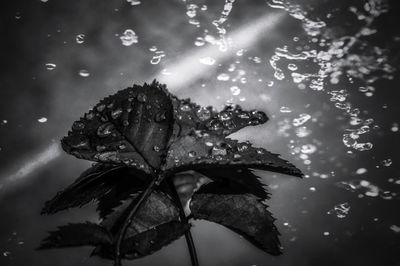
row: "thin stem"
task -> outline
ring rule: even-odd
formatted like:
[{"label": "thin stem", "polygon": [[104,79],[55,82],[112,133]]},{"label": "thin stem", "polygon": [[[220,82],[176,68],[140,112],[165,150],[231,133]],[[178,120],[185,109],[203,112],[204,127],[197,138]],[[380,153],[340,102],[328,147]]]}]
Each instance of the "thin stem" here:
[{"label": "thin stem", "polygon": [[150,182],[146,189],[142,192],[137,201],[133,200],[125,211],[125,213],[128,213],[127,217],[126,217],[122,226],[117,235],[117,240],[115,248],[114,266],[121,266],[121,262],[120,251],[122,240],[124,239],[126,232],[134,217],[136,215],[140,208],[157,186],[161,183],[165,176],[163,175],[159,175]]},{"label": "thin stem", "polygon": [[[172,195],[177,204],[179,208],[179,212],[180,218],[185,224],[188,224],[188,220],[184,211],[184,209],[181,202],[175,186],[171,177],[166,180],[167,181],[171,191],[172,191]],[[185,232],[185,237],[189,251],[190,255],[191,261],[192,266],[199,266],[196,250],[192,236],[190,229]]]}]

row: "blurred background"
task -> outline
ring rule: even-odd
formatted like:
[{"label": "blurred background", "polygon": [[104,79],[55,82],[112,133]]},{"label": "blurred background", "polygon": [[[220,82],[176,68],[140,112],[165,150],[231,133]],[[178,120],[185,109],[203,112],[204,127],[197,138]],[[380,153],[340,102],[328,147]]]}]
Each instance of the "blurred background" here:
[{"label": "blurred background", "polygon": [[[267,113],[270,119],[265,125],[245,129],[231,136],[280,154],[300,168],[306,175],[304,180],[265,172],[258,172],[273,194],[269,204],[281,234],[284,255],[273,257],[257,249],[243,239],[221,226],[203,221],[195,221],[193,231],[201,265],[297,265],[400,265],[400,224],[399,201],[400,197],[399,144],[400,137],[399,72],[400,51],[399,6],[396,1],[372,0],[253,0],[174,0],[160,1],[111,0],[107,1],[15,0],[1,2],[0,15],[1,46],[0,59],[0,265],[112,265],[109,261],[89,257],[90,247],[44,251],[35,250],[48,231],[66,223],[86,220],[97,221],[93,206],[62,212],[51,217],[39,215],[44,202],[54,196],[56,192],[71,183],[91,163],[71,157],[60,150],[59,141],[75,120],[102,98],[128,86],[158,79],[179,97],[188,97],[202,105],[213,105],[220,109],[225,103],[236,103],[247,109],[258,109]],[[153,255],[124,265],[189,265],[190,261],[184,239],[180,239]]]}]

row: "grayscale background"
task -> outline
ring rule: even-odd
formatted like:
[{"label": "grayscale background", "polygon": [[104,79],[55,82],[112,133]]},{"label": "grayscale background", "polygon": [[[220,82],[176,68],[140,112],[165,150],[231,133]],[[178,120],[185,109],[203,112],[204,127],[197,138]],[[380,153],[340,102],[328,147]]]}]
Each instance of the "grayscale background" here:
[{"label": "grayscale background", "polygon": [[[227,19],[222,25],[226,30],[225,38],[230,40],[227,51],[220,51],[215,41],[221,37],[212,22],[219,19],[224,8],[225,0],[143,0],[136,6],[124,0],[97,1],[93,0],[70,1],[54,0],[13,0],[0,3],[0,236],[0,265],[8,266],[85,265],[112,265],[109,261],[89,257],[90,247],[43,251],[34,250],[49,231],[65,223],[97,219],[93,205],[81,209],[65,211],[53,216],[39,216],[40,209],[55,193],[72,182],[90,163],[75,158],[61,151],[59,141],[77,119],[100,99],[128,86],[158,79],[167,84],[169,90],[181,97],[189,97],[197,103],[221,108],[227,101],[240,104],[247,109],[260,109],[267,113],[270,119],[267,124],[242,130],[231,137],[243,140],[249,140],[256,145],[280,154],[304,171],[308,178],[301,179],[259,171],[272,194],[269,204],[281,234],[284,254],[276,258],[264,253],[222,226],[202,221],[195,221],[193,231],[201,265],[261,266],[380,265],[391,266],[400,265],[400,221],[399,204],[400,192],[399,147],[400,135],[399,74],[398,70],[400,49],[399,8],[397,1],[359,0],[290,0],[291,10],[273,7],[263,0],[236,0]],[[349,51],[345,51],[338,71],[342,74],[339,81],[331,76],[324,78],[322,91],[310,89],[310,80],[299,83],[293,82],[288,64],[296,64],[298,73],[318,73],[319,67],[314,58],[301,60],[282,57],[277,63],[287,77],[280,80],[275,77],[270,62],[277,49],[286,46],[290,51],[324,50],[327,46],[319,46],[321,39],[338,40],[343,36],[359,41]],[[153,255],[124,265],[189,265],[190,259],[182,238]],[[374,120],[367,126],[370,131],[360,135],[356,141],[373,144],[373,148],[363,151],[346,146],[342,138],[349,128],[360,128],[368,118]],[[349,115],[338,103],[347,103],[360,110],[358,117],[362,123],[357,126],[351,124]],[[324,21],[323,34],[311,36],[305,30],[308,21]],[[128,28],[137,34],[137,41],[126,47],[120,38]],[[347,95],[343,101],[333,99],[332,91],[346,90]],[[303,113],[311,118],[298,127],[292,123]],[[351,208],[343,213],[333,210],[339,203]],[[306,14],[306,18],[296,18],[296,14]],[[296,5],[303,13],[293,10]]]}]

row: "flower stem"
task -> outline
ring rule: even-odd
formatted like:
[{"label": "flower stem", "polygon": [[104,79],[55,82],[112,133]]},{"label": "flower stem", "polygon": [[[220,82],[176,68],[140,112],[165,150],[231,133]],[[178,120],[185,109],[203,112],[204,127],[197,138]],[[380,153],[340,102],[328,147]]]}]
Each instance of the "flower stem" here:
[{"label": "flower stem", "polygon": [[[179,208],[179,212],[180,218],[183,223],[188,224],[188,220],[184,211],[184,209],[181,202],[175,186],[171,177],[170,177],[165,181],[169,183],[168,184],[172,193],[172,195],[175,201]],[[189,251],[191,259],[191,262],[192,266],[199,266],[196,250],[192,236],[190,229],[190,228],[185,232],[185,237]]]},{"label": "flower stem", "polygon": [[121,256],[120,252],[121,244],[125,236],[126,232],[134,217],[136,215],[140,208],[145,202],[157,186],[161,183],[165,176],[163,175],[158,175],[157,177],[153,178],[144,191],[140,195],[138,200],[133,200],[124,213],[128,213],[127,217],[125,218],[123,223],[117,235],[117,240],[115,248],[114,266],[121,266]]}]

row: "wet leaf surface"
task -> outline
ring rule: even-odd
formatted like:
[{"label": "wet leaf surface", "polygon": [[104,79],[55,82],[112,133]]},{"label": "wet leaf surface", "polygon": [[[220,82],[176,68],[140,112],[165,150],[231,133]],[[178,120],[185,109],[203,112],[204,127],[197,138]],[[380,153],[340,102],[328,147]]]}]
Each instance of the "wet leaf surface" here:
[{"label": "wet leaf surface", "polygon": [[94,108],[73,124],[72,129],[62,141],[64,150],[80,158],[96,161],[123,164],[141,169],[149,173],[153,172],[153,168],[159,168],[172,131],[172,107],[169,95],[160,84],[155,82],[141,86],[135,85],[103,99]]},{"label": "wet leaf surface", "polygon": [[278,237],[279,233],[274,224],[275,220],[267,209],[267,205],[259,198],[253,195],[248,193],[240,187],[230,182],[214,182],[205,185],[197,192],[193,196],[190,205],[190,209],[192,214],[195,219],[202,219],[214,222],[223,225],[241,235],[259,248],[273,255],[277,255],[281,254],[280,247],[280,243]]},{"label": "wet leaf surface", "polygon": [[245,167],[271,171],[296,176],[302,176],[301,171],[291,164],[277,155],[270,152],[262,148],[258,148],[252,147],[250,143],[241,143],[237,141],[208,133],[203,131],[192,131],[189,135],[183,136],[179,138],[171,144],[164,168],[167,171],[182,171],[186,169],[208,168],[215,167]]},{"label": "wet leaf surface", "polygon": [[217,135],[229,135],[245,127],[258,125],[267,122],[268,118],[265,113],[255,110],[247,111],[243,110],[239,105],[227,105],[219,112],[211,106],[203,107],[191,102],[190,99],[179,99],[172,95],[172,103],[174,107],[174,118],[177,126],[175,135],[182,136],[187,134],[194,129],[207,131]]},{"label": "wet leaf surface", "polygon": [[[131,237],[123,241],[121,248],[121,256],[126,259],[135,259],[143,257],[151,254],[181,237],[190,227],[190,225],[177,221],[172,221],[167,223],[159,225],[155,227]],[[92,255],[96,255],[108,259],[114,259],[114,253],[113,246],[107,244],[98,247],[93,251]]]},{"label": "wet leaf surface", "polygon": [[64,226],[60,226],[57,231],[50,232],[50,236],[44,239],[39,248],[40,249],[46,249],[67,247],[86,246],[95,246],[103,244],[108,244],[112,242],[112,237],[108,231],[103,227],[97,224],[87,222],[85,223],[81,223],[69,224]]},{"label": "wet leaf surface", "polygon": [[[100,200],[103,212],[113,207],[111,200],[107,200],[117,193],[120,200],[132,193],[143,188],[146,180],[146,175],[141,171],[131,168],[120,166],[105,164],[96,164],[81,174],[81,176],[72,184],[64,190],[60,192],[51,200],[46,203],[42,211],[43,214],[51,214],[66,209],[74,207],[80,207],[94,200]],[[125,185],[124,189],[121,191],[120,185]],[[107,206],[108,204],[112,206]]]},{"label": "wet leaf surface", "polygon": [[261,148],[256,148],[247,142],[239,142],[226,137],[244,127],[265,123],[269,119],[263,112],[242,110],[238,105],[228,105],[220,113],[211,107],[203,108],[187,99],[181,100],[167,92],[164,86],[155,81],[151,84],[136,85],[105,98],[73,125],[72,129],[62,141],[63,150],[77,157],[100,162],[87,170],[71,185],[47,202],[42,212],[48,214],[74,207],[79,207],[96,200],[100,224],[74,224],[65,226],[54,232],[43,242],[42,248],[90,245],[96,246],[92,255],[114,260],[114,265],[120,265],[120,259],[135,259],[151,254],[185,234],[193,263],[193,246],[190,242],[192,238],[188,233],[190,226],[184,210],[190,201],[191,218],[203,219],[221,224],[241,235],[263,250],[274,255],[280,254],[279,234],[274,224],[274,220],[265,203],[269,196],[260,179],[250,169],[258,169],[302,177],[301,171],[278,155]]}]

